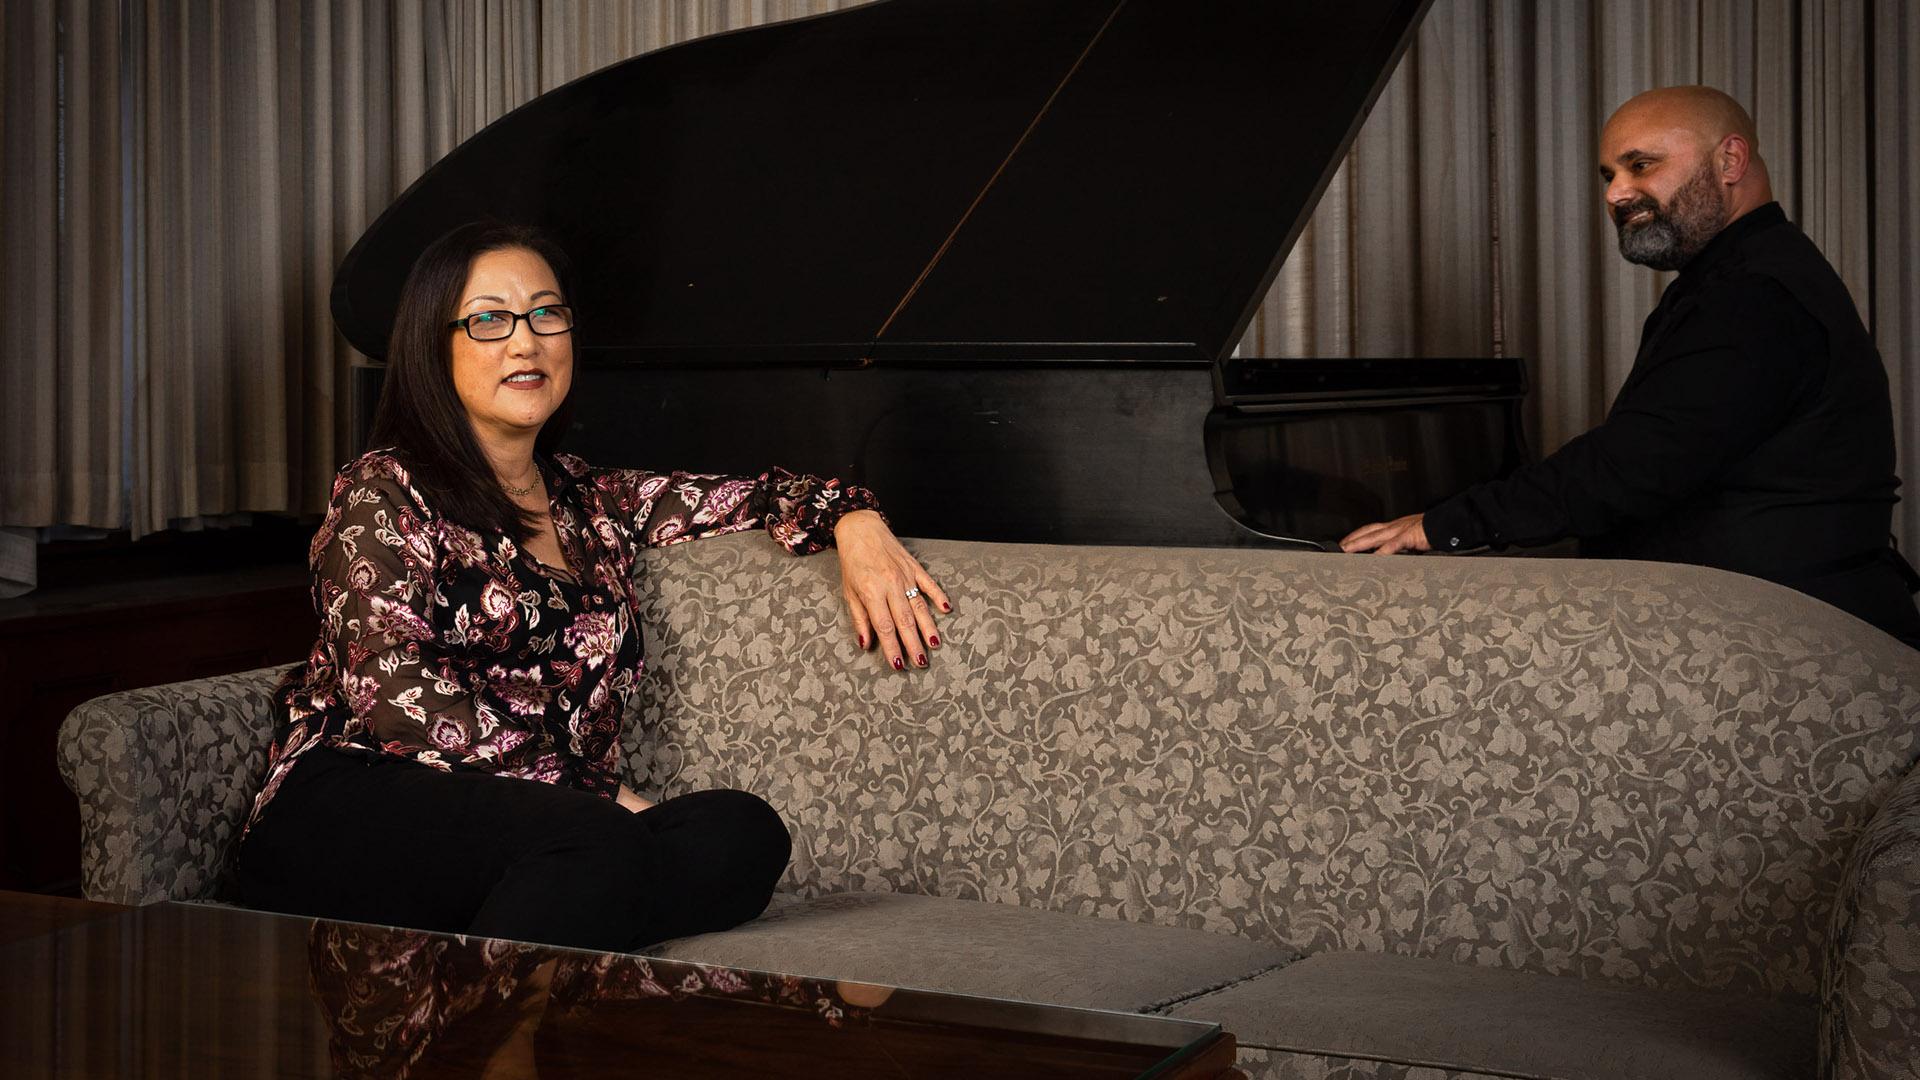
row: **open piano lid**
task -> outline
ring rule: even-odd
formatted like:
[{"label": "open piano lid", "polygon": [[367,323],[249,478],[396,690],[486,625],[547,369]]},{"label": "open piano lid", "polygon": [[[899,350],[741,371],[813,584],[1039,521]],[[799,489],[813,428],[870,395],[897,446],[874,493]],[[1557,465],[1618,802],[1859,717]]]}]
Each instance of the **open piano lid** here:
[{"label": "open piano lid", "polygon": [[630,59],[553,90],[494,122],[430,168],[359,238],[335,277],[332,312],[350,343],[382,357],[404,275],[426,243],[458,224],[484,216],[547,226],[578,264],[579,347],[584,361],[835,365],[930,360],[1213,361],[1231,352],[1408,41],[1428,0],[1043,0],[884,0],[843,12],[713,36]]}]

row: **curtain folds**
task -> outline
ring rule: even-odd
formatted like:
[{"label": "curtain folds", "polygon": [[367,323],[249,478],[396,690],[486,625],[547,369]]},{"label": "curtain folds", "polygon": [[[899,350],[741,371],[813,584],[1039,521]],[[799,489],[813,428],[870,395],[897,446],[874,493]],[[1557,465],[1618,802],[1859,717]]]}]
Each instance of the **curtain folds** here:
[{"label": "curtain folds", "polygon": [[0,208],[0,296],[7,297],[0,327],[0,525],[39,525],[60,522],[106,528],[122,523],[123,431],[122,214],[119,44],[121,28],[117,5],[96,0],[10,0],[0,7]]},{"label": "curtain folds", "polygon": [[1887,363],[1901,450],[1898,473],[1904,480],[1904,497],[1895,519],[1911,562],[1920,548],[1920,194],[1920,140],[1912,137],[1920,128],[1920,10],[1903,0],[1876,0],[1870,13],[1873,27],[1869,90],[1872,104],[1871,189],[1868,212],[1870,326]]},{"label": "curtain folds", "polygon": [[[332,272],[357,235],[409,182],[460,141],[529,98],[612,62],[699,36],[853,6],[836,0],[250,0],[11,0],[0,9],[1,293],[42,299],[35,318],[15,306],[0,325],[0,527],[76,523],[146,532],[247,511],[320,512],[345,449],[351,352],[333,328],[327,306]],[[1592,152],[1601,122],[1618,102],[1646,87],[1704,80],[1749,105],[1782,204],[1839,267],[1875,332],[1894,387],[1908,497],[1898,511],[1899,531],[1920,543],[1920,447],[1907,431],[1920,423],[1920,155],[1920,7],[1895,0],[1437,0],[1247,332],[1242,354],[1271,356],[1518,355],[1527,359],[1535,390],[1528,420],[1543,451],[1598,423],[1630,364],[1641,321],[1668,278],[1620,261],[1601,210]]]}]

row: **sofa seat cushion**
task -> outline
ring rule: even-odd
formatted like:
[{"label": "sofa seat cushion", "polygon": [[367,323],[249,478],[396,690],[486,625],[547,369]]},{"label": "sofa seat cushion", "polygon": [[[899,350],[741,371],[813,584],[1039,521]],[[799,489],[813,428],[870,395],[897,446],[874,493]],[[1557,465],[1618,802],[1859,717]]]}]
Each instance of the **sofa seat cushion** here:
[{"label": "sofa seat cushion", "polygon": [[[1374,953],[1323,953],[1167,1009],[1169,1015],[1217,1022],[1243,1046],[1280,1059],[1290,1055],[1351,1060],[1355,1077],[1406,1075],[1414,1067],[1470,1074],[1568,1080],[1613,1080],[1620,1077],[1716,1080],[1811,1077],[1815,1067],[1815,1010],[1810,1006],[1708,993],[1662,991]],[[1280,1068],[1277,1075],[1307,1074]]]},{"label": "sofa seat cushion", "polygon": [[1295,959],[1293,951],[1237,937],[978,901],[889,893],[836,893],[813,899],[779,898],[763,917],[730,931],[679,939],[649,950],[653,956],[837,980],[862,981],[938,991],[1123,1011],[1159,1010],[1185,998],[1248,979]]}]

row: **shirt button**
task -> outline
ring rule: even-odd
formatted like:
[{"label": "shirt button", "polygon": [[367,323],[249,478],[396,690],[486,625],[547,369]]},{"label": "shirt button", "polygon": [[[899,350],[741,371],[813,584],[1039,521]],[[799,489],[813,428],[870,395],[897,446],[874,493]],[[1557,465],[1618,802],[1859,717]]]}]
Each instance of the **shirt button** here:
[{"label": "shirt button", "polygon": [[1459,537],[1456,536],[1449,539],[1449,546],[1456,548],[1460,546],[1461,541]]}]

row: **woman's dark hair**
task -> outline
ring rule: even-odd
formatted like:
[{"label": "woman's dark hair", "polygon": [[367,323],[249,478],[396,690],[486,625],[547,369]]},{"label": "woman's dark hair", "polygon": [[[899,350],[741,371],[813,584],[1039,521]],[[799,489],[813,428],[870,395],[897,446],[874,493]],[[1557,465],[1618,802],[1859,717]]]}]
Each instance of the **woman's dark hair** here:
[{"label": "woman's dark hair", "polygon": [[[535,537],[538,518],[512,501],[501,486],[474,433],[451,375],[453,333],[447,324],[458,315],[461,295],[478,256],[503,249],[527,249],[540,256],[553,272],[568,303],[574,296],[571,263],[550,236],[535,227],[482,221],[457,227],[429,245],[416,260],[403,285],[388,346],[386,374],[367,440],[370,450],[392,447],[422,493],[448,519],[481,533],[503,533],[521,544]],[[535,444],[536,454],[549,454],[570,425],[574,393],[571,388],[567,397],[540,429]]]}]

